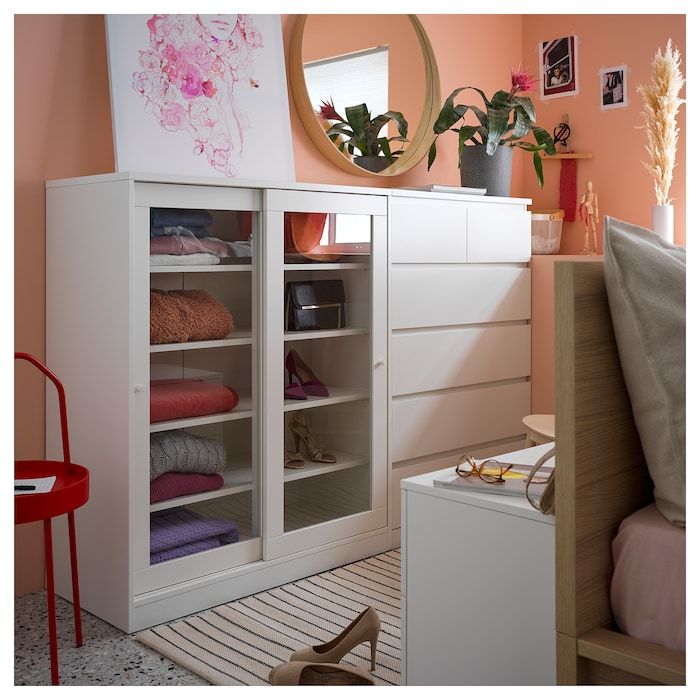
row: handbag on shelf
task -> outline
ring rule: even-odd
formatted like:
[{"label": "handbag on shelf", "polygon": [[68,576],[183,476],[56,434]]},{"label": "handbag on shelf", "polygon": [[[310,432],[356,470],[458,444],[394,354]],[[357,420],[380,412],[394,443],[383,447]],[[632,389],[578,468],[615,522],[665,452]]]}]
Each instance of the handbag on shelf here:
[{"label": "handbag on shelf", "polygon": [[336,329],[345,327],[345,291],[342,279],[331,279],[329,280],[319,280],[287,282],[285,290],[285,331],[295,331]]},{"label": "handbag on shelf", "polygon": [[[536,477],[537,473],[544,464],[550,459],[555,456],[555,446],[540,457],[533,466],[525,481],[525,486],[526,496],[530,504],[536,509],[545,514],[554,514],[555,500],[555,469],[552,469],[546,477]],[[529,489],[531,483],[545,484],[540,499],[536,500],[530,495]]]}]

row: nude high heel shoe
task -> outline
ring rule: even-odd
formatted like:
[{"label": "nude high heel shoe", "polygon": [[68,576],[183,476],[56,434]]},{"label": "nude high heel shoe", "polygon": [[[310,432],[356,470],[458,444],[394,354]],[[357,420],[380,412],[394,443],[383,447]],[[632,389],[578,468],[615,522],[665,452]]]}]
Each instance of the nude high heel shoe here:
[{"label": "nude high heel shoe", "polygon": [[309,429],[302,411],[296,411],[292,416],[289,422],[289,428],[293,435],[295,443],[295,451],[299,453],[301,444],[303,444],[309,458],[312,462],[327,463],[336,463],[337,459],[334,455],[330,453],[317,443]]},{"label": "nude high heel shoe", "polygon": [[301,661],[336,664],[355,647],[364,642],[369,641],[371,646],[371,670],[375,670],[377,641],[380,629],[380,618],[372,606],[367,608],[336,637],[332,640],[326,643],[298,650],[291,655],[290,661]]},{"label": "nude high heel shoe", "polygon": [[291,661],[271,669],[269,676],[270,685],[377,685],[374,680],[366,671],[345,665],[295,661]]}]

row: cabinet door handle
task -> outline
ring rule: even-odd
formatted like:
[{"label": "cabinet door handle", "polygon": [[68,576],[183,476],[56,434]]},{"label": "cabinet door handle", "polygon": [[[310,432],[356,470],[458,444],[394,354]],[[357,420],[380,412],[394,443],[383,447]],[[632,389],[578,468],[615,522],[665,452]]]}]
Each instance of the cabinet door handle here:
[{"label": "cabinet door handle", "polygon": [[137,393],[143,392],[145,388],[143,384],[135,384],[134,387],[134,392]]},{"label": "cabinet door handle", "polygon": [[385,362],[383,359],[378,359],[380,360],[375,361],[372,368],[377,369],[381,367],[384,366]]}]

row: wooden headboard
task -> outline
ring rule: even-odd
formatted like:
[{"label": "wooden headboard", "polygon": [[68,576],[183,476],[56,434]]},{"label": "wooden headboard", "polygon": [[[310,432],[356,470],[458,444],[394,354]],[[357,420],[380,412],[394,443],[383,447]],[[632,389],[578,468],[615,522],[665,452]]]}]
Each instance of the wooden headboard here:
[{"label": "wooden headboard", "polygon": [[[652,500],[652,486],[644,460],[621,370],[608,306],[602,262],[562,262],[555,263],[556,448],[556,614],[558,682],[562,684],[586,682],[581,659],[581,637],[593,631],[600,636],[613,623],[609,600],[612,565],[611,545],[620,521]],[[618,633],[610,633],[626,640],[632,639]]]}]

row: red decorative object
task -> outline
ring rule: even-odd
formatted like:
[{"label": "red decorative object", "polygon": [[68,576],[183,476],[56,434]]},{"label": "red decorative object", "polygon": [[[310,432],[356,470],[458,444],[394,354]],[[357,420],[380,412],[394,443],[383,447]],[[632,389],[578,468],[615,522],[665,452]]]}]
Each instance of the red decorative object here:
[{"label": "red decorative object", "polygon": [[44,524],[49,636],[51,664],[51,680],[53,685],[59,684],[54,585],[51,518],[64,514],[68,516],[76,647],[83,646],[75,533],[74,511],[86,503],[89,496],[89,473],[86,468],[71,462],[64,386],[46,366],[33,356],[22,352],[15,352],[15,359],[25,360],[34,365],[53,382],[58,393],[63,451],[63,461],[37,460],[15,461],[15,479],[33,479],[55,476],[56,480],[52,490],[46,493],[15,495],[15,525],[42,520]]}]

